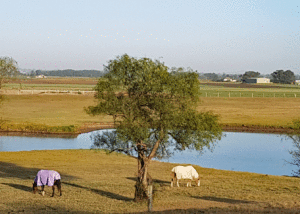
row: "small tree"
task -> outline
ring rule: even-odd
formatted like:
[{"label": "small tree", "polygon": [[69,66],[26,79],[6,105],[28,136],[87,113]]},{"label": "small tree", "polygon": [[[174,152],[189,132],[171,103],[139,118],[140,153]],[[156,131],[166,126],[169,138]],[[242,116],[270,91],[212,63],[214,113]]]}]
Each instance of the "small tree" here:
[{"label": "small tree", "polygon": [[20,74],[19,73],[17,65],[17,62],[13,59],[9,57],[0,57],[0,89],[1,89],[4,79],[8,77],[12,77],[18,75],[16,74]]},{"label": "small tree", "polygon": [[271,74],[272,78],[272,81],[275,83],[290,84],[294,82],[295,80],[295,76],[293,72],[289,70],[284,71],[282,70],[277,70]]},{"label": "small tree", "polygon": [[135,193],[135,200],[140,200],[148,198],[147,191],[148,183],[151,178],[148,173],[148,167],[152,158],[157,157],[161,157],[170,153],[169,146],[173,143],[176,149],[180,150],[191,149],[202,151],[204,147],[211,148],[215,142],[221,138],[222,131],[218,123],[218,117],[210,112],[197,112],[196,108],[199,102],[200,90],[199,83],[197,74],[193,72],[183,72],[180,76],[178,73],[170,74],[167,67],[159,61],[153,61],[148,58],[135,59],[125,54],[122,56],[110,61],[105,68],[107,75],[100,79],[96,87],[97,92],[95,97],[98,101],[97,106],[90,106],[86,109],[87,113],[94,115],[102,114],[112,116],[116,130],[110,133],[105,133],[95,138],[95,146],[113,151],[123,152],[129,155],[136,151],[138,163],[138,176]]}]

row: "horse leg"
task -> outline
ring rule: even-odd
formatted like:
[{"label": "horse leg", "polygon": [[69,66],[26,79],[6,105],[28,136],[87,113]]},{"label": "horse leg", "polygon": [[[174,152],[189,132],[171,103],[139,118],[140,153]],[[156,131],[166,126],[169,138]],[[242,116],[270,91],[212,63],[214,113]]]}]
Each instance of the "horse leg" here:
[{"label": "horse leg", "polygon": [[179,179],[175,179],[177,180],[177,187],[181,187],[179,185]]},{"label": "horse leg", "polygon": [[53,185],[52,188],[53,192],[51,197],[54,197],[55,191],[55,185]]},{"label": "horse leg", "polygon": [[43,184],[42,187],[41,186],[42,190],[42,193],[41,191],[43,197],[45,195],[44,186]]},{"label": "horse leg", "polygon": [[61,181],[59,181],[61,180],[57,181],[57,185],[58,191],[60,194],[60,196],[62,196],[61,185]]},{"label": "horse leg", "polygon": [[37,184],[35,181],[33,184],[33,192],[34,194],[38,191]]}]

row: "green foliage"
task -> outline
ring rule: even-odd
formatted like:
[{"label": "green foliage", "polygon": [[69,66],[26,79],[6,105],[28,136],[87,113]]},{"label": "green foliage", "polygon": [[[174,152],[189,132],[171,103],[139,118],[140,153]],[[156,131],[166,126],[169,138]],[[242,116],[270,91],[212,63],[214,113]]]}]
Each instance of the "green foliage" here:
[{"label": "green foliage", "polygon": [[[100,79],[96,87],[98,103],[96,106],[91,106],[86,109],[87,113],[94,115],[100,114],[113,116],[116,129],[115,136],[104,135],[104,138],[98,138],[98,147],[128,153],[128,151],[143,151],[151,159],[153,155],[162,156],[170,154],[169,147],[173,142],[177,149],[183,150],[187,148],[201,151],[204,147],[208,147],[216,141],[221,138],[222,132],[218,122],[218,117],[212,113],[204,112],[198,112],[195,110],[199,101],[200,93],[200,87],[198,79],[198,75],[194,72],[175,72],[169,73],[167,67],[159,61],[154,61],[148,58],[137,59],[124,55],[108,62],[108,66],[104,69],[107,73],[105,77]],[[115,140],[109,140],[110,137]]]},{"label": "green foliage", "polygon": [[20,73],[19,72],[17,66],[17,62],[13,59],[9,57],[0,57],[0,89],[4,78],[8,77],[12,77],[15,76]]},{"label": "green foliage", "polygon": [[292,156],[293,160],[290,162],[288,162],[289,164],[294,165],[298,167],[298,170],[294,171],[293,170],[294,175],[299,177],[300,175],[300,135],[288,135],[289,138],[292,139],[294,146],[295,149],[294,150],[290,150],[289,152]]},{"label": "green foliage", "polygon": [[242,76],[242,81],[244,81],[246,79],[259,77],[261,75],[259,74],[261,73],[252,71],[249,71],[245,72]]},{"label": "green foliage", "polygon": [[33,124],[29,123],[21,124],[11,124],[6,122],[8,121],[4,121],[0,120],[0,130],[11,131],[18,131],[33,132],[52,133],[75,133],[77,130],[79,128],[73,125],[65,126],[49,126],[42,124]]},{"label": "green foliage", "polygon": [[300,119],[295,119],[297,120],[293,120],[293,121],[292,124],[293,122],[292,128],[295,130],[299,130],[300,132]]},{"label": "green foliage", "polygon": [[277,70],[271,74],[272,78],[272,80],[275,84],[276,83],[291,84],[292,83],[295,81],[295,76],[293,72],[289,70],[284,71],[282,70]]}]

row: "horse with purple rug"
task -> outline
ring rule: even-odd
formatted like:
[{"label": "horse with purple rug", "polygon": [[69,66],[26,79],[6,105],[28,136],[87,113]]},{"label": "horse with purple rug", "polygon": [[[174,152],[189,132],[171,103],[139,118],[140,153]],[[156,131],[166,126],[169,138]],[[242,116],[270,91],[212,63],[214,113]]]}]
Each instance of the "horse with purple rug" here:
[{"label": "horse with purple rug", "polygon": [[45,185],[53,187],[52,188],[53,192],[51,197],[53,197],[55,192],[55,186],[57,186],[58,191],[60,194],[60,196],[62,196],[61,187],[61,177],[59,173],[55,171],[51,170],[40,170],[37,174],[34,181],[33,186],[33,193],[35,194],[38,189],[37,187],[40,186],[42,187],[42,193],[43,197],[45,194],[44,187]]}]

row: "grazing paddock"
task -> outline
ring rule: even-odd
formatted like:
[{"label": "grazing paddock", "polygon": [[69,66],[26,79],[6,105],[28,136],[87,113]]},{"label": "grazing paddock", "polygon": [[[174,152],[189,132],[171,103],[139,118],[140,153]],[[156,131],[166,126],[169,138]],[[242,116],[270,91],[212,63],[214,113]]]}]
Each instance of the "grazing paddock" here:
[{"label": "grazing paddock", "polygon": [[289,127],[294,119],[299,118],[300,112],[299,104],[300,100],[299,99],[281,98],[272,99],[270,98],[201,98],[202,102],[197,108],[199,111],[204,110],[213,112],[219,114],[220,118],[220,122],[223,124],[235,126],[250,125],[255,125],[265,127]]},{"label": "grazing paddock", "polygon": [[[134,194],[135,176],[137,168],[137,163],[136,159],[123,155],[114,153],[107,155],[102,150],[58,150],[56,151],[1,152],[0,157],[0,213],[15,213],[19,212],[30,213],[140,213],[147,211],[147,203],[133,203]],[[193,165],[199,173],[201,181],[201,186],[196,188],[170,188],[170,170],[178,164],[163,163],[156,161],[152,161],[149,172],[154,180],[154,194],[153,209],[154,213],[240,213],[244,212],[261,213],[297,213],[300,208],[299,194],[300,188],[298,178],[279,176],[270,176],[262,174],[216,170]],[[62,177],[63,193],[61,197],[51,197],[51,190],[46,191],[45,197],[32,193],[32,181],[40,168],[50,168],[59,171]]]},{"label": "grazing paddock", "polygon": [[[92,117],[84,112],[84,107],[94,105],[95,100],[93,96],[49,95],[7,95],[5,100],[1,106],[1,121],[0,125],[2,130],[48,130],[54,132],[60,132],[60,130],[67,132],[76,132],[76,129],[91,130],[99,128],[99,124],[107,124],[112,122],[111,118],[107,116],[100,116]],[[267,127],[289,127],[294,119],[299,118],[300,112],[299,103],[299,99],[283,98],[207,98],[203,97],[197,109],[199,110],[212,111],[220,115],[220,121],[222,124],[234,126],[251,125],[255,125]]]}]

